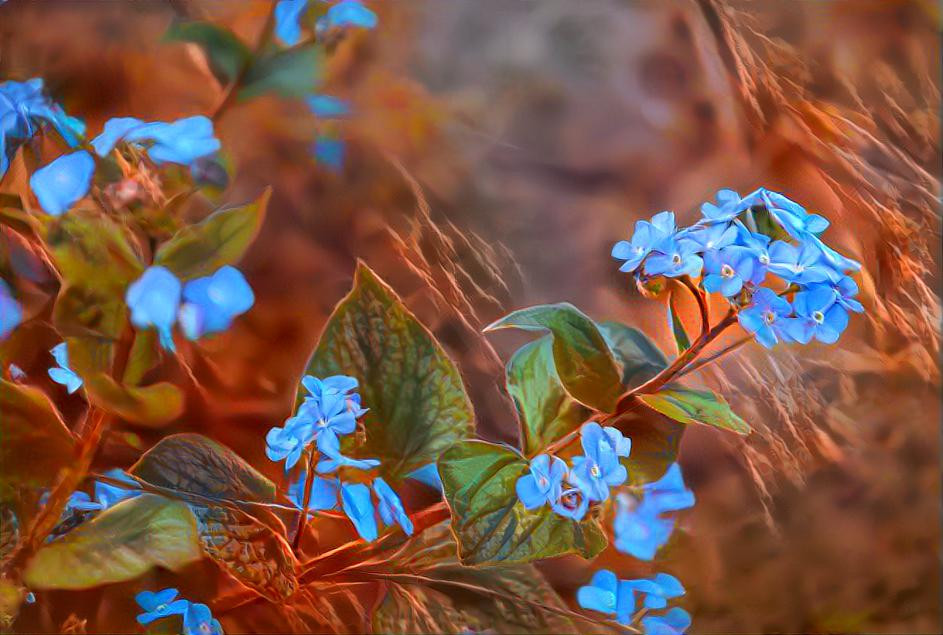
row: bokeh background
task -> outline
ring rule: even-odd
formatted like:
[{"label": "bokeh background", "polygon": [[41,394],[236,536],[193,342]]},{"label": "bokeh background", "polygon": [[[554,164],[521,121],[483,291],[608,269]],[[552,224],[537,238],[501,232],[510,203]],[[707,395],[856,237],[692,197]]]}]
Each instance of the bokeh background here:
[{"label": "bokeh background", "polygon": [[[263,433],[287,416],[298,377],[331,309],[349,287],[357,257],[385,277],[456,357],[476,407],[482,436],[513,441],[517,423],[503,391],[503,361],[523,340],[512,335],[482,337],[481,327],[512,309],[535,303],[571,301],[596,318],[631,322],[670,346],[663,304],[641,298],[608,254],[613,242],[627,236],[636,220],[670,208],[686,223],[721,186],[747,192],[763,184],[832,219],[828,241],[865,264],[859,283],[866,309],[837,345],[763,351],[750,345],[698,379],[724,392],[757,431],[744,441],[711,429],[690,428],[682,444],[681,463],[699,502],[657,566],[684,580],[695,633],[812,632],[940,633],[939,191],[940,13],[931,0],[766,1],[678,0],[393,0],[372,2],[381,19],[379,30],[344,40],[325,69],[324,92],[352,100],[356,114],[338,129],[347,144],[347,165],[338,175],[313,164],[309,147],[320,126],[301,104],[268,96],[230,108],[217,127],[234,169],[222,202],[244,203],[271,184],[274,196],[261,236],[241,265],[257,294],[256,306],[236,327],[189,357],[202,390],[190,389],[186,415],[166,429],[112,433],[96,460],[102,466],[126,465],[163,434],[190,430],[212,435],[275,476],[263,453]],[[165,119],[212,111],[222,94],[196,48],[160,41],[173,18],[217,19],[253,42],[270,4],[248,0],[10,1],[0,7],[0,78],[44,77],[54,96],[95,131],[112,115]],[[105,590],[81,605],[84,623],[69,627],[94,632],[116,628],[109,615],[128,608]],[[81,604],[63,595],[57,601],[26,609],[35,628],[55,632]],[[567,597],[591,574],[577,558],[544,564],[543,573]],[[32,376],[41,376],[50,342],[37,341]],[[159,371],[184,386],[189,380],[171,365]],[[638,566],[612,558],[624,572]]]}]

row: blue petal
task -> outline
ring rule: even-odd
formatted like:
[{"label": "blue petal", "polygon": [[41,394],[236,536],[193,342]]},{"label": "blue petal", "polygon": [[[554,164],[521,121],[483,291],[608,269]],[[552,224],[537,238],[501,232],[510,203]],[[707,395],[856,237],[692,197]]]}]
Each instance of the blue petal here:
[{"label": "blue petal", "polygon": [[82,150],[62,156],[35,172],[30,179],[30,186],[43,209],[52,216],[58,216],[67,211],[75,203],[88,193],[95,167],[94,159],[88,152]]},{"label": "blue petal", "polygon": [[543,506],[547,501],[546,494],[539,487],[535,477],[531,474],[527,474],[518,479],[515,487],[518,498],[528,510]]},{"label": "blue petal", "polygon": [[364,540],[372,541],[377,538],[378,532],[374,510],[371,500],[369,488],[363,484],[351,484],[345,483],[341,485],[342,501],[344,512],[353,523],[359,534]]},{"label": "blue petal", "polygon": [[301,28],[300,21],[303,14],[307,10],[308,0],[281,0],[276,4],[275,11],[275,31],[276,37],[288,46],[294,46],[301,40]]},{"label": "blue petal", "polygon": [[330,8],[320,22],[323,28],[336,28],[357,27],[369,29],[375,28],[378,22],[376,14],[356,0],[343,0]]},{"label": "blue petal", "polygon": [[312,95],[306,98],[306,102],[311,112],[318,117],[324,119],[344,117],[350,113],[350,108],[346,101],[333,96],[320,94],[322,95]]},{"label": "blue petal", "polygon": [[131,117],[121,117],[111,119],[105,123],[102,133],[95,137],[91,142],[92,147],[99,156],[103,157],[110,153],[121,139],[132,130],[146,124],[142,120]]},{"label": "blue petal", "polygon": [[138,328],[156,327],[162,334],[169,334],[170,329],[176,320],[181,294],[181,284],[174,274],[162,266],[152,266],[146,270],[140,278],[129,286],[126,295],[126,302],[131,311],[131,322]]}]

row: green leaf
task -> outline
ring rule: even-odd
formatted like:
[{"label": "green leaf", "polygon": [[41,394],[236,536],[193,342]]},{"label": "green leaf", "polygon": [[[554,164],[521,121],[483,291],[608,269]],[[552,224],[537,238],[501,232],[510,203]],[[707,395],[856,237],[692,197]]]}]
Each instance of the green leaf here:
[{"label": "green leaf", "polygon": [[160,382],[146,386],[130,386],[120,384],[105,373],[96,373],[82,376],[89,401],[94,405],[115,414],[124,420],[144,426],[155,427],[166,425],[180,417],[184,410],[184,395],[178,387],[168,382]]},{"label": "green leaf", "polygon": [[170,42],[185,42],[200,45],[211,71],[221,85],[225,86],[236,80],[251,58],[251,51],[236,35],[226,28],[208,22],[196,21],[173,22],[164,36],[164,40]]},{"label": "green leaf", "polygon": [[196,277],[210,275],[222,266],[235,263],[242,257],[257,235],[264,220],[271,191],[268,187],[255,202],[243,206],[216,211],[198,224],[185,226],[171,238],[160,246],[155,255],[155,264],[165,266],[182,279],[188,280]]},{"label": "green leaf", "polygon": [[670,465],[676,461],[681,440],[686,426],[656,412],[643,408],[639,408],[621,415],[610,424],[622,431],[625,436],[631,439],[632,443],[630,456],[620,460],[627,467],[630,484],[639,485],[654,481],[662,476]]},{"label": "green leaf", "polygon": [[150,494],[145,494],[121,502],[71,531],[63,537],[43,546],[28,563],[23,578],[30,587],[40,589],[83,589],[137,578],[155,565],[176,570],[201,557],[195,519],[186,504]]},{"label": "green leaf", "polygon": [[254,60],[244,77],[242,87],[238,93],[238,100],[246,100],[267,93],[274,93],[286,97],[300,97],[313,93],[321,78],[321,56],[317,48],[312,42],[283,50],[278,50]]},{"label": "green leaf", "polygon": [[553,338],[547,335],[523,346],[512,356],[507,365],[507,390],[515,404],[521,424],[521,444],[525,455],[530,456],[537,454],[551,443],[577,427],[590,416],[590,411],[571,398],[564,388],[556,371],[553,356]]},{"label": "green leaf", "polygon": [[[566,606],[533,565],[511,565],[472,567],[462,566],[455,558],[455,545],[449,534],[447,524],[428,529],[422,537],[414,541],[423,550],[411,549],[418,557],[403,553],[385,570],[391,573],[385,594],[373,615],[373,631],[379,633],[485,632],[514,633],[578,633],[574,624],[557,611],[566,611]],[[437,547],[430,557],[429,550]]]},{"label": "green leaf", "polygon": [[476,440],[457,443],[447,450],[438,461],[438,469],[443,482],[444,492],[452,514],[452,527],[457,539],[459,556],[464,565],[475,565],[486,563],[521,563],[571,553],[577,553],[590,559],[604,549],[607,543],[605,536],[595,519],[589,516],[579,522],[558,515],[547,506],[529,511],[518,501],[515,488],[517,479],[528,472],[528,462],[510,448]]},{"label": "green leaf", "polygon": [[358,378],[363,403],[369,410],[365,416],[366,441],[359,455],[380,458],[384,474],[397,478],[435,459],[454,442],[469,436],[474,432],[474,414],[457,368],[433,336],[409,311],[391,288],[364,264],[359,263],[352,291],[336,307],[327,324],[306,372],[319,377],[344,374]]},{"label": "green leaf", "polygon": [[35,388],[0,380],[0,500],[10,500],[21,487],[37,488],[50,486],[61,468],[73,459],[73,438],[54,405],[43,392]]},{"label": "green leaf", "polygon": [[699,423],[729,430],[743,435],[751,433],[751,427],[741,418],[734,413],[724,399],[711,391],[690,389],[673,384],[653,394],[642,394],[637,397],[651,408],[683,424]]},{"label": "green leaf", "polygon": [[675,296],[673,292],[669,292],[668,313],[668,318],[673,334],[677,349],[678,355],[690,348],[691,343],[686,331],[684,325],[677,312],[675,301]]},{"label": "green leaf", "polygon": [[190,505],[198,521],[199,537],[204,550],[221,568],[246,586],[255,590],[272,602],[282,602],[297,590],[298,582],[295,571],[298,564],[287,541],[269,526],[240,510],[218,506]]},{"label": "green leaf", "polygon": [[606,321],[598,324],[598,328],[604,337],[620,367],[622,382],[625,389],[629,389],[639,385],[648,380],[668,365],[668,361],[663,354],[650,338],[637,329],[617,322]]},{"label": "green leaf", "polygon": [[549,331],[553,337],[553,353],[556,369],[564,386],[573,398],[586,406],[605,412],[612,412],[623,390],[616,362],[605,340],[594,322],[570,303],[540,305],[516,311],[486,327],[485,332],[505,328],[518,328],[530,331]]}]

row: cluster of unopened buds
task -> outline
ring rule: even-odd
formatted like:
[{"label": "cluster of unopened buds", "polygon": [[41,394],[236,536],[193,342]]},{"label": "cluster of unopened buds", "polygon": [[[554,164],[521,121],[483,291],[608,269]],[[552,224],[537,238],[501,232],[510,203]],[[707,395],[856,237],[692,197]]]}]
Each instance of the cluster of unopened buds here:
[{"label": "cluster of unopened buds", "polygon": [[719,190],[714,201],[701,205],[702,218],[692,226],[678,229],[673,212],[661,212],[648,221],[638,221],[630,241],[619,241],[612,250],[613,257],[624,261],[620,271],[634,272],[641,288],[650,288],[662,278],[700,279],[700,285],[706,292],[722,294],[738,311],[737,320],[759,343],[770,348],[780,341],[806,344],[813,339],[833,344],[848,325],[848,311],[863,312],[863,306],[856,298],[858,286],[848,274],[862,268],[859,263],[840,254],[821,240],[820,235],[830,224],[824,217],[807,212],[802,206],[781,194],[761,188],[742,198],[732,190]]}]

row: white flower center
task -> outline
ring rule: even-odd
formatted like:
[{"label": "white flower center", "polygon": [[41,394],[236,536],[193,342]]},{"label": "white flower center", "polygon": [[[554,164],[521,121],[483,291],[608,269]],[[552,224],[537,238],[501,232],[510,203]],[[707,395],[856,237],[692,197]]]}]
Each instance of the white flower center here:
[{"label": "white flower center", "polygon": [[680,254],[675,253],[672,257],[672,263],[677,266],[681,264],[682,260]]},{"label": "white flower center", "polygon": [[590,469],[590,474],[595,478],[599,478],[601,475],[601,471],[598,465],[593,465]]},{"label": "white flower center", "polygon": [[732,278],[735,274],[735,270],[728,264],[724,264],[721,269],[721,276],[725,278]]},{"label": "white flower center", "polygon": [[160,604],[162,605],[158,605],[155,609],[155,612],[159,613],[163,613],[168,609],[168,605],[166,604]]},{"label": "white flower center", "polygon": [[819,311],[814,311],[812,315],[812,319],[817,323],[822,324],[824,321],[824,316],[823,312]]},{"label": "white flower center", "polygon": [[763,318],[766,324],[772,324],[776,319],[776,315],[772,310],[768,310],[763,314]]},{"label": "white flower center", "polygon": [[546,477],[542,476],[538,479],[538,483],[541,489],[545,489],[549,486],[549,481]]},{"label": "white flower center", "polygon": [[761,264],[768,265],[770,261],[769,255],[765,254],[761,254],[759,257],[759,261]]}]

